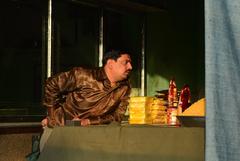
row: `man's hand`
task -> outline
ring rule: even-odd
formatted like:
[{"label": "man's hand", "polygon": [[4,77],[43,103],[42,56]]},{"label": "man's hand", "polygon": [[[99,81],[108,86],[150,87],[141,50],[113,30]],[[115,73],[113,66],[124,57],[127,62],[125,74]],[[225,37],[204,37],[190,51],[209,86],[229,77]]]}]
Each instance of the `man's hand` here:
[{"label": "man's hand", "polygon": [[81,126],[87,126],[91,124],[90,120],[88,119],[82,119],[81,122]]},{"label": "man's hand", "polygon": [[77,117],[75,117],[71,120],[76,121],[80,121],[80,125],[83,126],[87,126],[91,124],[90,120],[88,119],[80,119]]},{"label": "man's hand", "polygon": [[49,119],[45,118],[41,121],[42,128],[45,128],[48,124],[48,120]]}]

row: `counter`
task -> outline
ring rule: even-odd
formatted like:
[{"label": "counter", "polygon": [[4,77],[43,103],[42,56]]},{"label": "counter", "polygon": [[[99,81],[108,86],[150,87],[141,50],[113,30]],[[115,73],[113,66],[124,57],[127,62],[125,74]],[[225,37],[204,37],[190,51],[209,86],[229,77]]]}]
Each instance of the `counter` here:
[{"label": "counter", "polygon": [[79,127],[58,127],[54,129],[43,150],[39,158],[39,161],[51,161],[55,160],[62,161],[204,161],[205,129],[201,127],[168,127],[148,125],[97,125],[99,126]]}]

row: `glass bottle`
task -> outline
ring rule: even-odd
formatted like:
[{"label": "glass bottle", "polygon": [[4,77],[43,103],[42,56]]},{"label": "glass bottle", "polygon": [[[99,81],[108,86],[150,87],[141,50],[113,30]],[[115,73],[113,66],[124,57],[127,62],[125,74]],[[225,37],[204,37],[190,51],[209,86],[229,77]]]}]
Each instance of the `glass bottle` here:
[{"label": "glass bottle", "polygon": [[177,94],[177,88],[176,83],[174,78],[170,80],[168,92],[168,106],[169,106],[173,107],[172,106],[176,107],[177,106],[176,103],[178,102],[177,97],[178,99]]},{"label": "glass bottle", "polygon": [[174,78],[170,80],[168,92],[168,100],[167,117],[167,124],[170,125],[178,125],[179,123],[178,119],[177,118],[177,109],[178,103],[177,88],[176,83]]}]

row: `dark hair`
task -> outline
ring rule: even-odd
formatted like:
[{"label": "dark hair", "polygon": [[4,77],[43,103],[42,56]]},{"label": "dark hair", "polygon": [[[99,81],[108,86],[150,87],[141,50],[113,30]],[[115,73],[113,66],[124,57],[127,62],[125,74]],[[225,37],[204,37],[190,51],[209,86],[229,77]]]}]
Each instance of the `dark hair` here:
[{"label": "dark hair", "polygon": [[107,52],[103,55],[102,63],[104,67],[105,63],[106,64],[108,59],[112,59],[116,61],[117,61],[118,58],[122,56],[120,55],[126,54],[131,55],[127,52],[122,50],[112,50]]}]

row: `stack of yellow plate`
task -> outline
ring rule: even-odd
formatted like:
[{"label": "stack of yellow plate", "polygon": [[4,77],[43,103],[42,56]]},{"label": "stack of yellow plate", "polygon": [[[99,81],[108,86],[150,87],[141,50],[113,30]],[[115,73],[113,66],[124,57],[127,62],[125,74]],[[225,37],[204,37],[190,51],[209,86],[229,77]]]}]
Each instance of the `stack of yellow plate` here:
[{"label": "stack of yellow plate", "polygon": [[167,101],[162,99],[156,98],[153,101],[151,106],[150,107],[150,111],[146,113],[149,113],[150,114],[149,118],[151,118],[146,120],[151,120],[151,123],[154,124],[166,124],[167,122],[167,111],[166,113],[167,107]]},{"label": "stack of yellow plate", "polygon": [[148,122],[147,119],[146,115],[147,116],[153,101],[153,97],[136,96],[134,97],[130,97],[129,104],[129,124],[144,124]]}]

